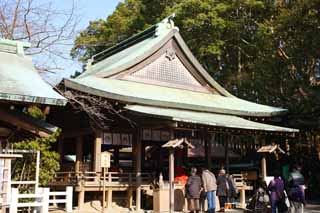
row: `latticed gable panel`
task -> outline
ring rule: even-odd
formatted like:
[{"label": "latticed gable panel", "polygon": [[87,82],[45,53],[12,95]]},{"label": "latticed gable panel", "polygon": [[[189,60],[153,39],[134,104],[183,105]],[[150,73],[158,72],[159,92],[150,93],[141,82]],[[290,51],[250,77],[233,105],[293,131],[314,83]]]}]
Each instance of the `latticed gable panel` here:
[{"label": "latticed gable panel", "polygon": [[133,69],[134,71],[121,76],[121,79],[126,80],[151,84],[188,90],[208,93],[210,91],[204,86],[203,86],[186,66],[176,53],[174,47],[173,49],[170,43],[169,47],[167,46],[165,50],[163,50],[157,54],[157,57],[142,66],[138,66],[137,65],[138,69]]},{"label": "latticed gable panel", "polygon": [[189,72],[179,59],[178,57],[173,57],[175,58],[170,59],[165,55],[167,54],[164,54],[161,56],[155,61],[141,69],[131,74],[132,77],[136,77],[146,79],[163,82],[173,83],[177,84],[194,86],[201,87],[201,85]]}]

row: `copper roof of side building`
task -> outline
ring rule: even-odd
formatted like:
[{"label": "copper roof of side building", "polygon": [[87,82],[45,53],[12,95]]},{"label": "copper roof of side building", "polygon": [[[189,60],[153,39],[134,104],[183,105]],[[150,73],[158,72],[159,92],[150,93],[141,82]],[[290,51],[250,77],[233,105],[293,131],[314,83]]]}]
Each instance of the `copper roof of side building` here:
[{"label": "copper roof of side building", "polygon": [[91,94],[103,97],[121,101],[131,104],[138,104],[190,110],[215,113],[236,115],[241,116],[264,117],[276,116],[285,114],[288,110],[280,108],[250,102],[236,97],[227,91],[213,79],[197,60],[191,52],[182,38],[177,27],[175,27],[172,21],[172,17],[170,17],[142,32],[95,56],[89,60],[86,71],[74,79],[65,79],[65,83],[66,87]]},{"label": "copper roof of side building", "polygon": [[31,57],[25,56],[24,52],[24,48],[30,47],[30,44],[25,42],[13,41],[4,39],[0,39],[0,100],[1,100],[30,103],[35,103],[51,105],[65,105],[68,100],[55,91],[53,89],[49,84],[44,81],[38,72],[33,65]]}]

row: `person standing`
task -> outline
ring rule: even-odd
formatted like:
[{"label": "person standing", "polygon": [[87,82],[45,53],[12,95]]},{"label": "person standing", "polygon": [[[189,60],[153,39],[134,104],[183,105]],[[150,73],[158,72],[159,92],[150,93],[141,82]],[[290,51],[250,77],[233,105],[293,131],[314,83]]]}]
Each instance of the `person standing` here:
[{"label": "person standing", "polygon": [[223,169],[222,168],[219,172],[219,174],[217,180],[217,195],[219,199],[220,207],[221,210],[223,210],[227,201],[229,192],[228,191],[228,185],[229,185],[228,181],[226,177],[226,171]]},{"label": "person standing", "polygon": [[202,172],[202,181],[204,192],[206,193],[206,197],[208,202],[208,213],[214,213],[215,211],[216,205],[215,201],[216,199],[216,195],[217,185],[215,175],[207,169],[203,169]]},{"label": "person standing", "polygon": [[294,213],[303,213],[303,208],[305,204],[304,181],[304,177],[301,173],[301,167],[297,166],[297,167],[293,169],[293,171],[289,176],[289,182],[290,188],[288,194],[290,201],[291,212]]},{"label": "person standing", "polygon": [[199,211],[200,210],[199,203],[201,188],[201,179],[197,174],[197,169],[195,168],[191,168],[191,176],[189,176],[186,185],[186,197],[188,201],[188,207],[189,211],[194,213]]},{"label": "person standing", "polygon": [[226,174],[226,177],[228,182],[227,187],[228,193],[227,198],[228,196],[227,201],[230,203],[234,203],[234,201],[236,197],[238,192],[236,191],[238,191],[236,186],[232,175]]},{"label": "person standing", "polygon": [[269,193],[270,191],[270,197],[271,203],[272,213],[276,213],[278,208],[278,212],[283,212],[282,208],[281,210],[282,203],[280,203],[284,197],[284,181],[281,179],[280,174],[281,173],[277,172],[276,173],[273,180],[269,183],[268,188]]},{"label": "person standing", "polygon": [[267,186],[265,181],[261,178],[259,178],[257,182],[257,188],[254,194],[254,196],[252,200],[254,202],[252,206],[253,207],[252,210],[257,213],[264,213],[268,212],[268,210],[267,208],[270,202],[270,199],[267,190]]}]

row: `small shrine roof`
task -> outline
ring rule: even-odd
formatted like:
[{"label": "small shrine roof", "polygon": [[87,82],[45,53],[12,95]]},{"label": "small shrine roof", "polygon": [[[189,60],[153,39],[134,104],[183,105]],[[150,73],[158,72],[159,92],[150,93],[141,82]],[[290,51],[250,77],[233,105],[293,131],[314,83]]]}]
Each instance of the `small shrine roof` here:
[{"label": "small shrine roof", "polygon": [[163,145],[161,146],[164,148],[176,148],[182,146],[180,145],[185,145],[189,148],[194,148],[194,146],[190,143],[188,142],[186,138],[182,138],[178,139],[174,139],[169,141]]},{"label": "small shrine roof", "polygon": [[275,144],[276,145],[267,145],[263,146],[258,150],[256,151],[259,153],[272,153],[278,151],[282,153],[285,153],[285,151],[281,149],[279,145]]},{"label": "small shrine roof", "polygon": [[2,39],[0,39],[0,100],[5,100],[22,102],[35,103],[45,104],[52,105],[64,105],[68,102],[66,99],[55,91],[54,91],[52,87],[44,81],[38,72],[35,68],[30,57],[24,55],[24,48],[30,46],[28,43],[21,42]]}]

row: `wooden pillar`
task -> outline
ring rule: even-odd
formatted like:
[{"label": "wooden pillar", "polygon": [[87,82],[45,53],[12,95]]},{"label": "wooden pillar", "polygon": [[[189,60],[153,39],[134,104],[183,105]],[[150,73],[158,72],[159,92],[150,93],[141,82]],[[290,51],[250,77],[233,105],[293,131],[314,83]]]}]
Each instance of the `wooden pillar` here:
[{"label": "wooden pillar", "polygon": [[[261,166],[261,175],[263,180],[265,180],[267,176],[267,170],[266,155],[265,153],[262,153]],[[261,136],[256,136],[256,140],[260,141],[261,146],[264,146],[266,142],[265,139],[265,137]]]},{"label": "wooden pillar", "polygon": [[[112,190],[109,186],[108,190],[107,199],[107,208],[110,209],[112,208]],[[108,184],[111,185],[112,180],[111,173],[108,173]]]},{"label": "wooden pillar", "polygon": [[77,137],[76,144],[76,157],[75,168],[75,172],[78,173],[81,171],[82,160],[83,156],[83,138],[84,137],[81,136]]},{"label": "wooden pillar", "polygon": [[142,130],[138,129],[135,136],[135,144],[134,142],[135,148],[135,153],[134,151],[135,157],[135,163],[136,181],[136,210],[139,211],[141,210],[141,150],[142,146],[141,141],[141,131]]},{"label": "wooden pillar", "polygon": [[85,195],[85,191],[83,188],[79,191],[78,196],[78,209],[81,210],[82,209],[84,205]]},{"label": "wooden pillar", "polygon": [[170,212],[174,212],[174,150],[175,149],[171,148],[169,150],[169,191],[170,189],[169,200],[170,204],[169,205]]},{"label": "wooden pillar", "polygon": [[229,141],[231,138],[231,137],[226,135],[224,138],[225,142],[225,168],[227,175],[229,172]]},{"label": "wooden pillar", "polygon": [[215,138],[215,136],[213,133],[212,135],[208,134],[205,138],[207,146],[206,146],[207,162],[207,169],[210,170],[212,169],[212,149]]},{"label": "wooden pillar", "polygon": [[246,206],[245,190],[244,186],[243,185],[240,189],[240,206],[241,208],[245,208]]},{"label": "wooden pillar", "polygon": [[209,142],[207,138],[206,137],[202,138],[204,139],[204,146],[205,156],[206,168],[209,168],[209,163],[210,165],[209,158]]},{"label": "wooden pillar", "polygon": [[107,208],[110,209],[112,208],[112,190],[110,187],[107,192]]},{"label": "wooden pillar", "polygon": [[144,170],[145,160],[145,145],[142,141],[141,148],[141,170]]},{"label": "wooden pillar", "polygon": [[114,153],[113,158],[114,160],[114,164],[117,168],[119,165],[119,152],[120,148],[119,147],[115,147],[114,149]]},{"label": "wooden pillar", "polygon": [[262,179],[265,180],[266,180],[267,174],[267,168],[266,159],[266,155],[267,154],[263,153],[261,161],[261,171]]},{"label": "wooden pillar", "polygon": [[94,142],[94,171],[97,172],[101,172],[100,160],[101,156],[101,152],[102,138],[102,130],[101,132],[100,130],[96,132],[96,138]]},{"label": "wooden pillar", "polygon": [[127,192],[127,208],[132,208],[133,201],[133,197],[132,188],[130,187]]}]

